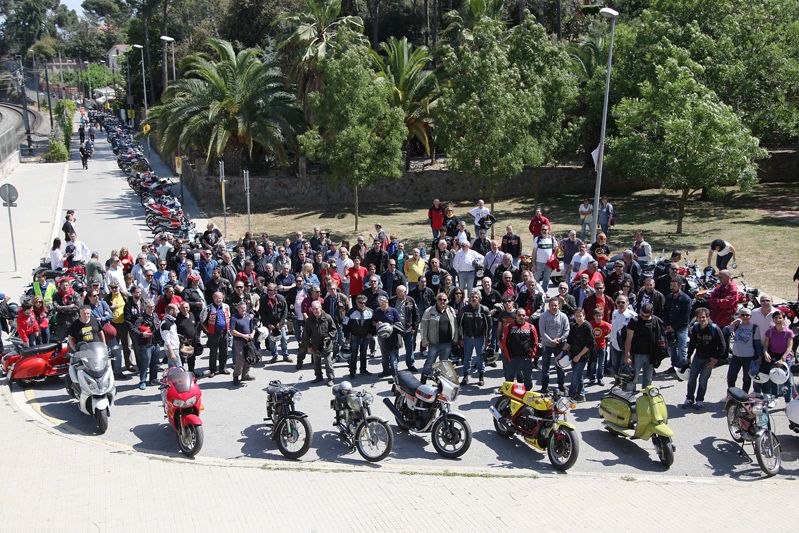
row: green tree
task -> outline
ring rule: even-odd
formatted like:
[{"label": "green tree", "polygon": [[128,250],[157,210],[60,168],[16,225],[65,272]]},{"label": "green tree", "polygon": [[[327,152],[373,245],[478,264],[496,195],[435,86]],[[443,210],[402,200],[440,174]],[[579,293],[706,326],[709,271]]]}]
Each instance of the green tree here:
[{"label": "green tree", "polygon": [[681,234],[685,207],[691,192],[704,188],[736,185],[746,190],[757,182],[757,160],[767,156],[757,140],[743,124],[731,107],[725,104],[710,90],[698,81],[703,69],[697,65],[684,65],[675,59],[670,59],[655,67],[655,81],[644,81],[640,88],[641,98],[624,98],[614,110],[618,133],[608,139],[607,167],[610,172],[631,179],[656,179],[663,188],[680,192],[676,233]]},{"label": "green tree", "polygon": [[535,121],[543,116],[540,99],[525,88],[518,67],[508,59],[509,46],[504,38],[503,23],[484,17],[475,24],[471,40],[456,48],[448,48],[443,55],[443,70],[446,81],[439,99],[436,117],[437,130],[449,159],[449,166],[478,178],[491,198],[492,210],[497,189],[501,183],[520,173],[525,165],[539,165],[542,161],[541,152],[537,150],[531,129]]},{"label": "green tree", "polygon": [[437,96],[437,81],[434,71],[429,68],[432,58],[426,47],[413,47],[405,37],[398,39],[393,37],[379,46],[384,55],[373,51],[371,57],[378,79],[388,85],[391,89],[393,104],[404,111],[407,136],[405,166],[406,170],[410,167],[411,140],[415,138],[422,144],[428,156],[431,152],[430,146],[431,136],[431,108]]},{"label": "green tree", "polygon": [[230,171],[236,173],[240,170],[242,154],[251,157],[255,145],[281,160],[285,160],[285,145],[300,120],[300,115],[293,95],[284,89],[285,80],[279,69],[261,49],[250,48],[235,52],[230,42],[211,38],[209,44],[213,54],[197,53],[186,57],[181,65],[184,77],[170,84],[163,96],[161,104],[151,109],[151,120],[155,125],[161,149],[167,152],[204,153],[208,161],[222,157]]},{"label": "green tree", "polygon": [[322,90],[313,94],[311,100],[317,123],[315,127],[299,137],[300,144],[311,159],[320,161],[328,166],[334,181],[347,184],[354,191],[355,230],[358,231],[359,217],[359,189],[383,177],[400,178],[402,166],[402,147],[407,135],[403,111],[392,104],[392,91],[390,86],[377,80],[372,69],[369,47],[361,44],[354,44],[322,62],[326,83]]}]

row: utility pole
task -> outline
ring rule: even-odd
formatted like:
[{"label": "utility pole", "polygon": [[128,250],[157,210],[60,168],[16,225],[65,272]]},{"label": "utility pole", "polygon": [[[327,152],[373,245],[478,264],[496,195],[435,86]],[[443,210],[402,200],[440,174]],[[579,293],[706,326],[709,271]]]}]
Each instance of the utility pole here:
[{"label": "utility pole", "polygon": [[49,82],[49,77],[46,58],[45,59],[44,66],[46,86],[48,106],[51,130],[51,135],[54,130],[54,123],[52,111],[52,104],[50,87]]},{"label": "utility pole", "polygon": [[61,52],[59,49],[58,54],[59,66],[58,70],[59,74],[60,90],[60,98],[64,100],[64,91],[63,68],[63,62],[61,56]]},{"label": "utility pole", "polygon": [[25,83],[24,63],[21,55],[16,56],[20,66],[20,85],[22,92],[23,122],[25,127],[28,150],[32,153],[32,142],[29,117],[27,103],[27,91]]}]

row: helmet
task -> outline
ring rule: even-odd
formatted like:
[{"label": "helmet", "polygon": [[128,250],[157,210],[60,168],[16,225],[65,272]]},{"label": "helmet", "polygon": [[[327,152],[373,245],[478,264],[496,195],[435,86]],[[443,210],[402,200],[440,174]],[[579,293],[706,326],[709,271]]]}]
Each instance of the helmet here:
[{"label": "helmet", "polygon": [[262,339],[267,337],[269,333],[269,329],[264,326],[258,326],[260,327],[256,328],[257,334],[257,338]]},{"label": "helmet", "polygon": [[75,246],[72,244],[68,244],[65,249],[65,253],[69,254],[70,253],[74,253],[75,251]]},{"label": "helmet", "polygon": [[194,274],[190,274],[187,278],[188,282],[200,281],[200,277]]},{"label": "helmet", "polygon": [[152,329],[147,326],[143,324],[139,326],[139,331],[144,334],[152,334]]},{"label": "helmet", "polygon": [[624,382],[631,382],[635,380],[636,376],[634,369],[631,365],[624,365],[618,370],[617,375],[620,380]]},{"label": "helmet", "polygon": [[339,398],[343,398],[349,395],[352,391],[352,384],[348,381],[343,381],[333,387],[332,391],[335,396]]},{"label": "helmet", "polygon": [[690,371],[690,366],[684,366],[686,367],[676,368],[675,371],[675,375],[679,381],[684,381],[688,379]]},{"label": "helmet", "polygon": [[499,355],[493,348],[489,347],[484,350],[482,355],[484,363],[493,363],[497,361]]},{"label": "helmet", "polygon": [[753,376],[753,381],[754,383],[763,384],[767,383],[770,379],[770,375],[762,372],[760,372]]},{"label": "helmet", "polygon": [[394,332],[394,328],[392,324],[383,322],[377,327],[377,336],[380,338],[386,338],[390,336]]},{"label": "helmet", "polygon": [[782,385],[788,381],[789,377],[787,366],[781,362],[776,362],[773,366],[769,373],[769,379],[774,383],[778,385]]},{"label": "helmet", "polygon": [[561,353],[555,355],[555,359],[556,365],[560,368],[565,370],[569,368],[571,363],[571,357],[568,353],[564,352],[559,352]]},{"label": "helmet", "polygon": [[80,280],[76,280],[72,285],[73,290],[79,293],[83,293],[85,290],[85,285]]},{"label": "helmet", "polygon": [[799,424],[799,398],[788,403],[786,407],[786,414],[789,421],[795,424]]}]

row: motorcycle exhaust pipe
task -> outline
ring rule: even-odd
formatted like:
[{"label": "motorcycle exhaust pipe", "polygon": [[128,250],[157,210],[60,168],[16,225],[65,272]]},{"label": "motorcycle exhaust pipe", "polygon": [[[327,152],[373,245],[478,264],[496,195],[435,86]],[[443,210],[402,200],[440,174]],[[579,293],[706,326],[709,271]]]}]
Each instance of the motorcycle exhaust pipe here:
[{"label": "motorcycle exhaust pipe", "polygon": [[488,407],[489,411],[496,420],[502,420],[502,416],[500,412],[492,405]]},{"label": "motorcycle exhaust pipe", "polygon": [[393,414],[397,417],[401,419],[405,418],[399,411],[395,406],[393,402],[388,398],[383,398],[383,402]]}]

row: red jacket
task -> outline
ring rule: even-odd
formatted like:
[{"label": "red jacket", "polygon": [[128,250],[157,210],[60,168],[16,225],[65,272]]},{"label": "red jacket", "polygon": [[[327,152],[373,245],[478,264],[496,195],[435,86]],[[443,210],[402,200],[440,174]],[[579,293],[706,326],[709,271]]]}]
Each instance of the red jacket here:
[{"label": "red jacket", "polygon": [[[508,361],[515,356],[517,357],[521,356],[527,359],[532,359],[537,356],[538,340],[538,335],[535,327],[528,322],[519,327],[515,321],[505,324],[503,331],[501,346],[504,359]],[[509,345],[516,350],[523,349],[524,353],[519,353],[511,354],[509,351]]]},{"label": "red jacket", "polygon": [[[593,314],[598,305],[598,299],[596,294],[589,295],[591,296],[586,297],[583,303],[583,307],[586,317],[591,316],[593,321]],[[602,304],[603,310],[603,320],[606,322],[612,322],[612,315],[615,305],[613,300],[608,296],[604,294],[604,303]]]},{"label": "red jacket", "polygon": [[255,285],[256,279],[256,275],[254,271],[251,271],[249,274],[245,271],[240,271],[236,276],[235,281],[238,282],[238,281],[245,282],[249,281],[253,287]]},{"label": "red jacket", "polygon": [[529,223],[528,230],[536,237],[541,237],[541,228],[544,224],[551,228],[550,222],[548,218],[542,215],[539,217],[533,217]]},{"label": "red jacket", "polygon": [[441,204],[438,209],[431,207],[428,211],[428,218],[430,221],[430,225],[432,229],[439,230],[443,229],[444,217],[444,208]]},{"label": "red jacket", "polygon": [[36,336],[39,332],[39,327],[38,322],[34,314],[27,315],[22,311],[20,310],[17,317],[17,329],[19,338],[25,343],[29,344],[29,337]]},{"label": "red jacket", "polygon": [[731,324],[733,321],[738,302],[738,289],[734,281],[732,279],[727,286],[719,285],[708,294],[707,302],[710,308],[710,316],[712,321],[717,325],[722,328]]},{"label": "red jacket", "polygon": [[180,296],[174,295],[168,303],[163,297],[159,298],[154,310],[157,315],[159,319],[163,319],[167,305],[171,303],[178,305],[183,304],[183,300]]},{"label": "red jacket", "polygon": [[604,282],[604,277],[600,271],[601,270],[596,270],[593,275],[586,269],[579,272],[574,276],[572,282],[578,284],[582,274],[587,274],[589,278],[589,286],[593,288],[595,283],[599,281]]}]

